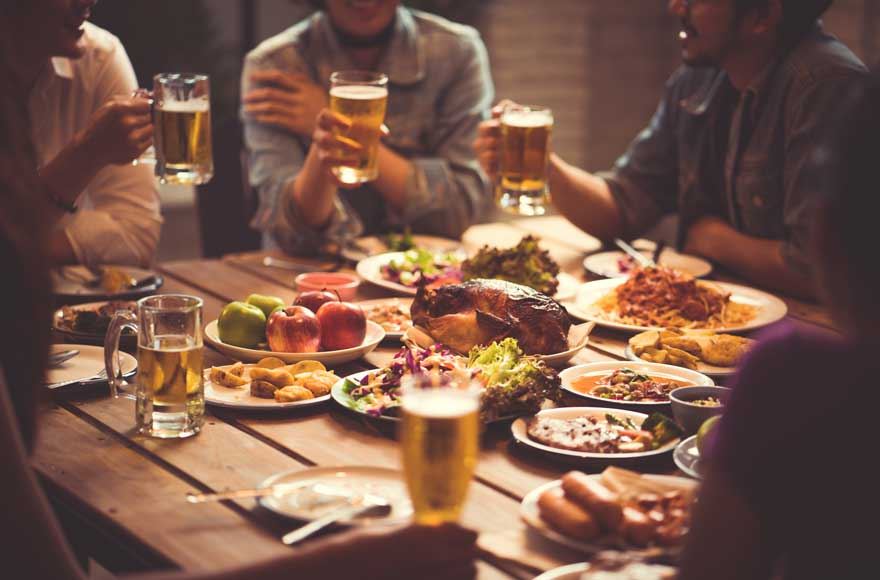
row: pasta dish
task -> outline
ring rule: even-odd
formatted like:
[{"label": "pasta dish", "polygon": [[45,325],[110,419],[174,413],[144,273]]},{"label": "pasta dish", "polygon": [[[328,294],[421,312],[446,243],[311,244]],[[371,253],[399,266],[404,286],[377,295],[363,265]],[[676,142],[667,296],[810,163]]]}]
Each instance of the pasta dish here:
[{"label": "pasta dish", "polygon": [[721,328],[739,326],[752,320],[758,311],[757,307],[730,301],[730,294],[710,283],[699,281],[687,274],[663,267],[649,267],[635,270],[628,280],[595,303],[611,320],[638,326],[692,328]]}]

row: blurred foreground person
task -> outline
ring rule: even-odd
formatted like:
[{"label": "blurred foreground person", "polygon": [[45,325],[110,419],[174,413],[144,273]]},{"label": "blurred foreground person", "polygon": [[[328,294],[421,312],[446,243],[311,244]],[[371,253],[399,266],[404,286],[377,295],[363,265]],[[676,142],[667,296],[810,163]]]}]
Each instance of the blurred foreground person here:
[{"label": "blurred foreground person", "polygon": [[[550,155],[549,182],[553,202],[561,213],[579,227],[604,240],[639,237],[667,213],[679,213],[678,245],[687,252],[702,255],[759,285],[802,296],[813,294],[806,251],[810,219],[810,185],[805,171],[812,148],[827,137],[840,96],[863,79],[867,70],[854,54],[833,36],[824,33],[818,20],[833,0],[670,0],[670,11],[681,18],[681,46],[684,65],[668,80],[665,93],[649,125],[636,138],[611,172],[593,175]],[[482,167],[492,176],[497,172],[499,139],[498,121],[483,122],[475,146]]]},{"label": "blurred foreground person", "polygon": [[[399,6],[399,0],[325,0],[316,14],[257,46],[246,58],[242,79],[242,114],[245,126],[245,141],[250,157],[250,183],[259,191],[260,205],[253,225],[263,231],[266,245],[277,245],[291,253],[317,253],[329,244],[342,245],[356,236],[381,233],[408,225],[417,232],[457,238],[471,224],[481,219],[489,205],[485,179],[470,148],[479,123],[487,117],[493,93],[485,47],[475,29]],[[387,111],[384,120],[391,133],[378,144],[378,178],[362,185],[341,182],[332,169],[347,165],[359,151],[356,143],[336,135],[348,128],[352,120],[327,109],[331,72],[352,70],[375,71],[387,75]]]},{"label": "blurred foreground person", "polygon": [[[822,334],[792,325],[780,325],[769,331],[742,363],[727,410],[709,441],[707,468],[683,560],[680,579],[848,579],[872,577],[874,538],[862,525],[878,514],[878,480],[872,458],[876,456],[876,411],[880,405],[876,379],[880,374],[880,336],[876,333],[880,325],[880,262],[876,257],[876,170],[880,154],[880,79],[875,79],[868,89],[860,92],[858,107],[846,116],[843,130],[835,145],[818,151],[815,162],[830,178],[814,215],[814,259],[821,297],[844,335]],[[846,106],[846,95],[840,95],[839,106]]]}]

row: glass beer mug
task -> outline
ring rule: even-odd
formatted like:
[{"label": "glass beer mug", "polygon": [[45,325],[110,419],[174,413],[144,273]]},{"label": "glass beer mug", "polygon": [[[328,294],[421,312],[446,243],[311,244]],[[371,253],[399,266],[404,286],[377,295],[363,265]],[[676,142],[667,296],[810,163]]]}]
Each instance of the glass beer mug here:
[{"label": "glass beer mug", "polygon": [[477,462],[479,447],[479,412],[481,389],[468,378],[454,378],[449,375],[421,374],[407,377],[403,384],[402,406],[401,443],[404,472],[414,511],[414,519],[417,524],[434,525],[457,521],[464,505],[469,485]]},{"label": "glass beer mug", "polygon": [[500,119],[501,141],[499,159],[499,179],[496,189],[496,202],[501,209],[515,214],[531,216],[546,214],[549,192],[547,181],[547,168],[549,159],[550,137],[554,122],[552,112],[547,108],[516,106],[507,107],[502,113]]},{"label": "glass beer mug", "polygon": [[336,136],[353,141],[361,146],[356,164],[339,166],[332,168],[334,175],[345,184],[357,184],[375,180],[378,176],[377,154],[382,125],[385,116],[388,93],[387,86],[388,78],[385,74],[363,71],[342,71],[331,73],[330,110],[347,118],[353,123],[347,131],[336,130]]},{"label": "glass beer mug", "polygon": [[209,182],[213,175],[210,99],[209,79],[207,75],[183,73],[164,73],[154,76],[153,91],[138,90],[135,94],[149,98],[153,106],[154,146],[133,163],[155,164],[155,173],[162,183],[197,185]]},{"label": "glass beer mug", "polygon": [[[117,311],[109,327],[105,340],[105,365],[111,392],[114,398],[124,397],[134,399],[137,432],[159,438],[184,438],[198,433],[202,426],[204,414],[202,311],[202,299],[185,295],[159,295],[143,298],[137,302],[137,316],[127,311]],[[138,369],[134,385],[124,380],[119,372],[118,354],[120,334],[126,327],[133,330],[138,334],[137,349]]]}]

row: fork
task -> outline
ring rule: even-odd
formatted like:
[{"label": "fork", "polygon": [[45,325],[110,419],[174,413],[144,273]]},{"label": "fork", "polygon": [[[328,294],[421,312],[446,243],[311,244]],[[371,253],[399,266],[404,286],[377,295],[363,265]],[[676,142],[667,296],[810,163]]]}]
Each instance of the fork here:
[{"label": "fork", "polygon": [[73,384],[83,383],[101,379],[107,379],[107,374],[106,369],[102,369],[97,373],[90,377],[81,378],[53,383],[46,385],[50,389],[56,389],[65,386]]}]

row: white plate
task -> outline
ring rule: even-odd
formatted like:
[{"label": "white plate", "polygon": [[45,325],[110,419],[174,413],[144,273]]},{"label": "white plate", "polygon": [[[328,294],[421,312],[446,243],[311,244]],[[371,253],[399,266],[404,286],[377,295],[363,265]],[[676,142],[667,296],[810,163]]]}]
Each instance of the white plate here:
[{"label": "white plate", "polygon": [[339,524],[357,526],[384,525],[400,523],[409,519],[412,514],[412,509],[402,472],[386,468],[361,466],[346,466],[342,467],[318,467],[279,473],[270,477],[262,482],[259,487],[282,485],[286,488],[284,494],[262,496],[258,502],[267,509],[283,516],[306,521],[316,519],[337,508],[338,504],[323,505],[319,507],[309,507],[297,500],[304,498],[303,494],[288,490],[301,486],[304,493],[308,495],[310,500],[314,498],[313,486],[317,484],[354,496],[370,493],[386,499],[391,505],[391,512],[385,516],[340,520]]},{"label": "white plate", "polygon": [[[699,257],[687,254],[681,254],[667,247],[661,253],[659,260],[660,265],[687,273],[697,278],[705,277],[712,272],[712,264]],[[609,251],[589,255],[583,261],[583,266],[589,272],[597,276],[608,278],[627,277],[630,272],[621,272],[619,265],[621,260],[625,259],[627,255],[620,251]],[[653,252],[643,251],[646,257],[651,257]]]},{"label": "white plate", "polygon": [[[594,304],[618,286],[626,282],[627,278],[613,278],[589,282],[580,286],[574,303],[566,306],[571,315],[584,321],[594,321],[601,326],[630,333],[659,329],[659,327],[652,327],[626,324],[606,319],[606,314]],[[751,321],[740,326],[713,329],[730,333],[751,331],[771,324],[783,318],[787,312],[787,306],[782,300],[768,293],[749,287],[720,282],[712,282],[725,291],[730,292],[732,301],[757,307],[759,310]]]},{"label": "white plate", "polygon": [[[53,319],[52,326],[53,330],[65,336],[67,340],[88,344],[104,345],[105,334],[90,333],[71,329],[63,323],[63,308],[59,308],[53,314]],[[111,301],[94,302],[84,303],[66,307],[78,311],[96,310]],[[123,333],[121,336],[121,345],[136,346],[136,334]],[[136,312],[136,307],[133,307],[133,312]],[[134,303],[134,301],[124,301]]]},{"label": "white plate", "polygon": [[[367,236],[356,239],[351,245],[342,248],[340,253],[344,258],[357,262],[366,257],[389,252],[389,248],[385,240],[378,236]],[[416,247],[435,252],[452,252],[462,249],[461,241],[435,236],[415,234],[411,236]]]},{"label": "white plate", "polygon": [[[704,374],[711,377],[722,378],[730,377],[736,373],[736,367],[721,367],[708,364],[700,360],[697,364],[697,372]],[[624,354],[629,360],[637,362],[649,362],[637,356],[633,351],[631,345],[627,344]],[[673,366],[677,365],[669,365]]]},{"label": "white plate", "polygon": [[381,326],[371,321],[367,321],[367,330],[365,338],[361,345],[348,349],[307,353],[290,353],[244,348],[224,343],[220,340],[217,327],[217,321],[213,320],[207,324],[204,330],[204,337],[210,345],[231,358],[245,362],[257,362],[264,357],[276,357],[289,364],[303,360],[315,360],[327,365],[339,364],[352,361],[362,357],[373,350],[384,339],[385,333]]},{"label": "white plate", "polygon": [[580,580],[582,574],[588,571],[590,567],[590,563],[576,563],[552,569],[534,578],[533,580]]},{"label": "white plate", "polygon": [[[570,538],[554,530],[541,519],[537,500],[544,491],[561,488],[561,480],[555,480],[542,485],[528,493],[523,499],[520,505],[520,518],[529,526],[543,536],[553,541],[581,552],[591,554],[613,547],[637,550],[631,546],[627,545],[620,539],[607,537],[600,538],[593,542],[587,542]],[[643,474],[643,477],[683,489],[692,489],[698,484],[694,480],[676,476],[647,474]],[[589,475],[596,479],[601,478],[599,474]]]},{"label": "white plate", "polygon": [[645,362],[615,361],[590,363],[576,366],[564,370],[560,373],[561,387],[570,394],[607,406],[622,407],[643,409],[647,413],[668,407],[671,402],[641,402],[613,400],[587,394],[577,391],[572,385],[573,381],[585,374],[599,373],[606,376],[619,369],[628,368],[640,373],[688,382],[695,386],[714,386],[714,382],[710,377],[694,371],[677,366]]},{"label": "white plate", "polygon": [[[45,380],[47,385],[51,385],[55,383],[79,380],[79,382],[67,386],[78,386],[103,384],[107,382],[107,378],[93,379],[97,374],[105,368],[104,355],[104,347],[80,344],[59,343],[51,345],[49,353],[54,353],[69,350],[78,350],[79,354],[61,364],[60,366],[48,369]],[[119,351],[119,358],[120,368],[125,378],[130,378],[135,374],[137,367],[137,359],[124,351]]]},{"label": "white plate", "polygon": [[[310,406],[322,403],[330,399],[330,394],[305,400],[293,402],[278,402],[274,400],[251,396],[249,392],[249,385],[237,388],[226,387],[221,385],[215,385],[209,378],[211,366],[203,371],[205,402],[219,407],[250,411],[273,411]],[[232,365],[221,365],[220,368],[226,368]]]},{"label": "white plate", "polygon": [[676,466],[689,476],[697,479],[701,479],[700,468],[700,455],[696,445],[696,434],[683,440],[676,448],[673,453],[673,458]]},{"label": "white plate", "polygon": [[123,271],[137,280],[142,280],[150,276],[157,276],[155,283],[137,289],[114,293],[107,293],[100,287],[87,287],[81,280],[95,277],[84,266],[65,266],[51,272],[54,296],[62,302],[71,301],[80,302],[86,300],[116,300],[131,299],[150,295],[155,293],[164,283],[163,277],[154,271],[128,266],[111,266]]},{"label": "white plate", "polygon": [[[557,448],[540,443],[534,440],[528,435],[527,428],[528,418],[520,417],[513,422],[511,429],[514,439],[518,442],[548,454],[580,459],[592,466],[611,464],[617,465],[651,457],[672,451],[681,440],[677,438],[654,450],[632,453],[604,453],[576,451]],[[628,418],[639,424],[648,418],[647,414],[619,409],[615,409],[592,407],[565,407],[540,411],[536,416],[540,416],[566,420],[587,416],[591,416],[603,419],[608,414]]]},{"label": "white plate", "polygon": [[[412,298],[379,298],[381,299],[366,300],[355,303],[362,307],[367,314],[369,320],[369,309],[379,306],[392,305],[397,305],[403,310],[408,312],[412,303]],[[391,331],[385,330],[385,339],[394,339],[399,340],[403,335],[405,331]]]}]

